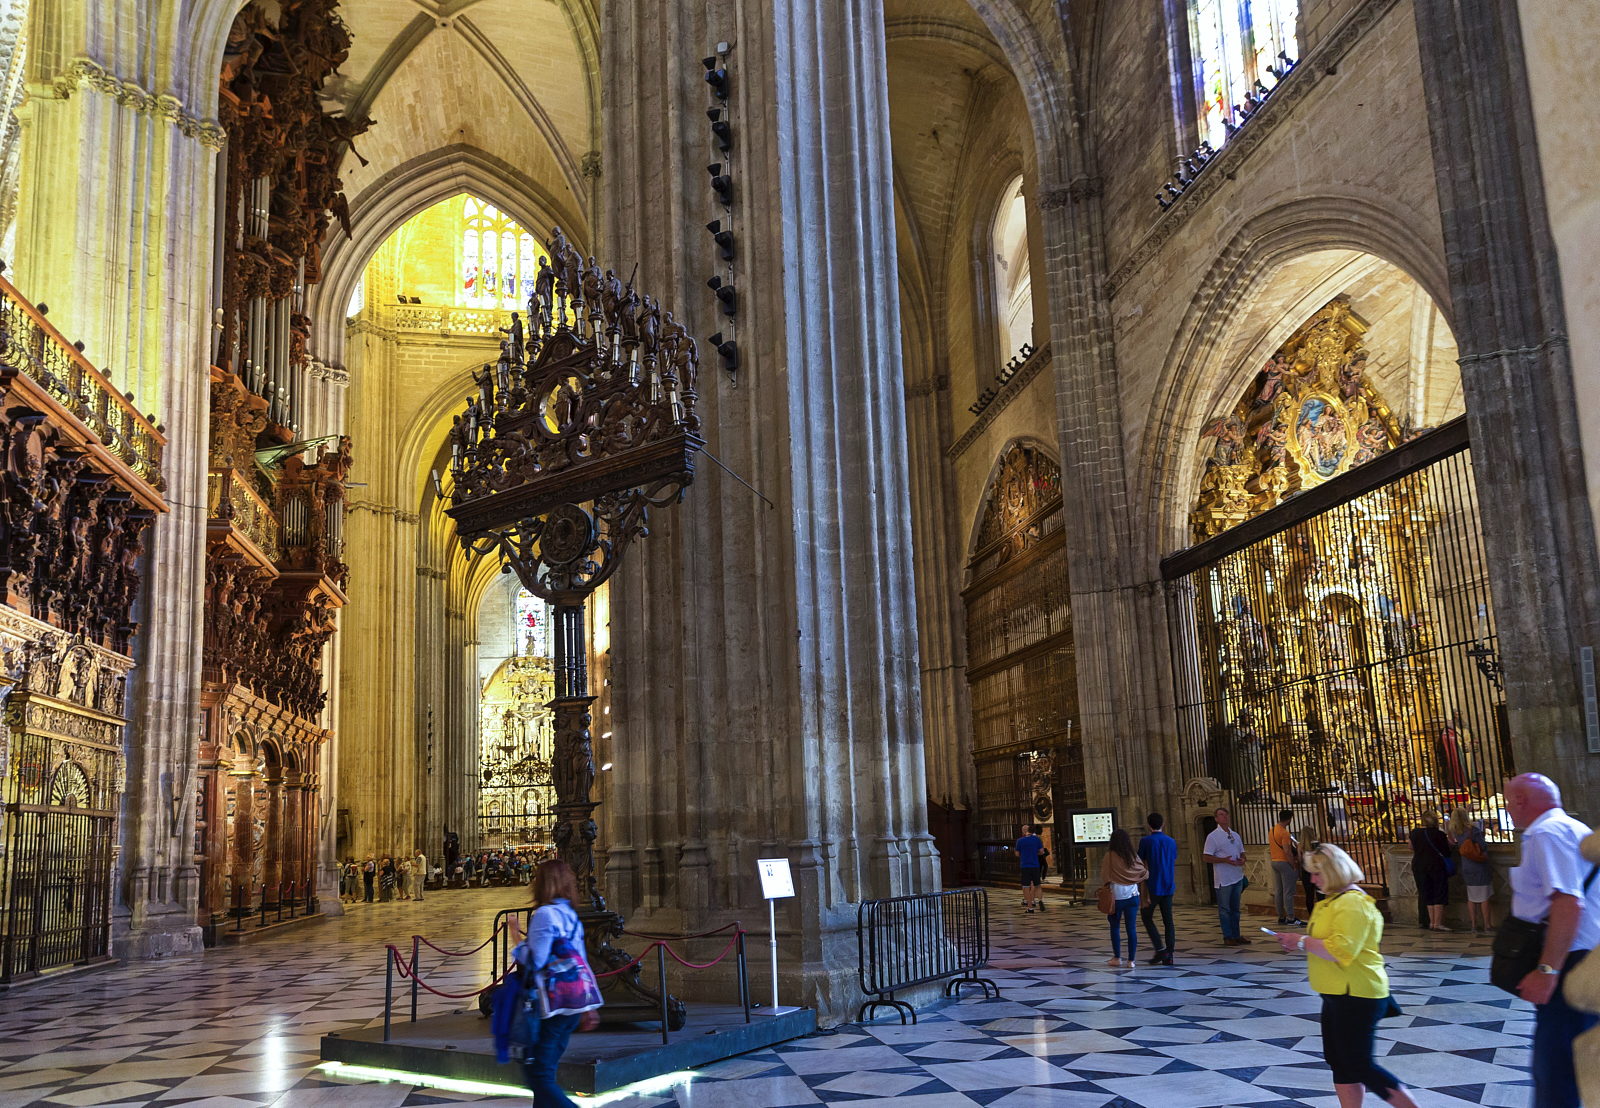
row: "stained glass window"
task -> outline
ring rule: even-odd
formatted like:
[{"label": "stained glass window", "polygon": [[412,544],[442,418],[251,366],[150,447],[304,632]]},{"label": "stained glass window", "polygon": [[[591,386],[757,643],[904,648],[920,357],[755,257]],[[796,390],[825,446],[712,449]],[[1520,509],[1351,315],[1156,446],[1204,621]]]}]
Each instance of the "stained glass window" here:
[{"label": "stained glass window", "polygon": [[1190,0],[1191,37],[1199,104],[1199,137],[1219,149],[1228,137],[1224,121],[1239,122],[1233,115],[1258,80],[1269,89],[1276,83],[1268,67],[1280,66],[1279,53],[1297,59],[1296,26],[1299,0]]},{"label": "stained glass window", "polygon": [[524,657],[547,657],[549,653],[548,642],[548,618],[545,603],[523,588],[518,593],[516,603],[516,618],[517,652]]},{"label": "stained glass window", "polygon": [[467,198],[464,205],[458,298],[459,306],[482,308],[523,309],[532,293],[539,260],[546,255],[533,236],[505,213],[479,200]]}]

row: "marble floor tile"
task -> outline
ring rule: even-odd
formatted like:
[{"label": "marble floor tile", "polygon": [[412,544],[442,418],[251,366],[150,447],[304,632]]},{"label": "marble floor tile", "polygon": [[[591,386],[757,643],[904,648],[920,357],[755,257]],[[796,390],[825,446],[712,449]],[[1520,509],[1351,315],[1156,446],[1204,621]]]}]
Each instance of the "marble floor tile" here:
[{"label": "marble floor tile", "polygon": [[911,1074],[856,1071],[812,1087],[819,1092],[841,1092],[878,1097],[896,1097],[928,1083],[930,1078],[924,1073]]},{"label": "marble floor tile", "polygon": [[149,1096],[164,1091],[162,1086],[136,1082],[123,1082],[115,1084],[91,1088],[74,1088],[61,1090],[43,1098],[45,1103],[67,1105],[73,1108],[88,1108],[95,1106],[108,1105],[118,1101],[135,1100],[142,1104]]},{"label": "marble floor tile", "polygon": [[796,1074],[805,1075],[852,1072],[867,1069],[890,1069],[914,1064],[888,1046],[879,1044],[871,1046],[859,1046],[830,1051],[791,1050],[780,1055],[780,1061]]},{"label": "marble floor tile", "polygon": [[1100,1108],[1112,1099],[1112,1095],[1104,1092],[1092,1092],[1051,1087],[1024,1087],[988,1103],[987,1108]]},{"label": "marble floor tile", "polygon": [[1012,1058],[925,1065],[925,1069],[931,1075],[957,1091],[968,1091],[1007,1088],[1025,1085],[1045,1085],[1072,1080],[1066,1071],[1039,1058]]},{"label": "marble floor tile", "polygon": [[1222,1106],[1247,1105],[1282,1100],[1279,1094],[1238,1080],[1224,1074],[1206,1071],[1191,1071],[1138,1077],[1102,1080],[1097,1084],[1127,1101],[1145,1108],[1218,1108]]},{"label": "marble floor tile", "polygon": [[694,1081],[674,1089],[679,1108],[785,1108],[822,1102],[798,1075],[756,1078],[735,1082],[716,1082]]}]

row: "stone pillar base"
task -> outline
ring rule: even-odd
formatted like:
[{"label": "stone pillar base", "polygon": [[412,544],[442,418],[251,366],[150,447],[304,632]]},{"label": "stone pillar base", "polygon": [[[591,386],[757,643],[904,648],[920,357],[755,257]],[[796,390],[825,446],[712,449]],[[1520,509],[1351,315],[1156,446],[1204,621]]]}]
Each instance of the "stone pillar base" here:
[{"label": "stone pillar base", "polygon": [[187,913],[173,912],[150,917],[141,924],[131,927],[124,921],[113,920],[111,954],[122,962],[150,960],[172,956],[200,953],[205,949],[202,929]]}]

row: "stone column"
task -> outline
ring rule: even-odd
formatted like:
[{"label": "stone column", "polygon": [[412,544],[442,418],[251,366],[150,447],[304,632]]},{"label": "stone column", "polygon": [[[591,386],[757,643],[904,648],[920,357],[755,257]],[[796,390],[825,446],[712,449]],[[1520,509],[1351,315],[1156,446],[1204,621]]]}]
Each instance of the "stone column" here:
[{"label": "stone column", "polygon": [[284,807],[283,854],[282,879],[293,886],[289,894],[294,902],[299,903],[302,899],[300,884],[305,878],[306,850],[302,833],[303,817],[307,792],[300,779],[300,773],[286,774],[285,789],[286,802]]},{"label": "stone column", "polygon": [[1600,563],[1588,496],[1565,310],[1544,190],[1517,4],[1460,5],[1443,0],[1417,0],[1415,10],[1451,291],[1486,551],[1516,765],[1550,775],[1567,791],[1569,806],[1591,811],[1600,785],[1600,761],[1587,753],[1578,655],[1583,646],[1600,646]]},{"label": "stone column", "polygon": [[274,908],[280,899],[284,865],[284,807],[285,793],[282,777],[267,779],[265,783],[266,803],[262,844],[262,878],[265,904]]},{"label": "stone column", "polygon": [[346,561],[350,568],[351,602],[341,613],[341,632],[361,646],[340,655],[339,798],[352,820],[351,852],[358,858],[411,849],[415,842],[415,818],[420,807],[416,790],[416,718],[414,713],[417,576],[417,507],[421,502],[411,474],[401,473],[392,453],[402,440],[400,378],[393,370],[394,336],[368,332],[353,338],[346,354],[351,359],[352,383],[348,393],[347,431],[358,444],[351,479],[367,484],[351,491],[345,515]]},{"label": "stone column", "polygon": [[[927,825],[882,8],[833,0],[743,0],[723,8],[727,22],[706,26],[704,7],[668,0],[608,7],[604,29],[606,236],[611,264],[639,268],[638,287],[658,295],[699,336],[719,327],[703,282],[713,271],[713,247],[700,225],[720,217],[737,235],[741,365],[736,389],[708,348],[698,384],[705,436],[718,457],[777,504],[774,510],[707,463],[683,504],[652,515],[650,537],[630,553],[611,595],[613,800],[597,813],[608,824],[607,899],[624,914],[643,911],[652,928],[700,927],[760,910],[754,859],[778,854],[792,859],[799,896],[779,909],[786,999],[819,1007],[825,1020],[844,1019],[856,997],[854,911],[860,900],[935,889],[939,877]],[[734,210],[726,213],[707,187],[706,87],[698,61],[719,39],[731,42]],[[673,50],[655,48],[660,27],[676,28]],[[647,889],[650,865],[660,869],[658,889]]]},{"label": "stone column", "polygon": [[255,902],[255,875],[254,812],[255,776],[233,776],[231,780],[235,800],[234,813],[229,830],[228,857],[230,875],[233,882],[232,910],[234,915],[248,912]]},{"label": "stone column", "polygon": [[180,26],[153,9],[114,12],[101,1],[38,0],[28,13],[28,102],[18,112],[23,129],[13,278],[24,295],[50,306],[52,322],[83,345],[86,356],[166,428],[165,495],[171,510],[154,524],[142,593],[130,701],[127,791],[118,830],[122,845],[113,906],[113,950],[125,958],[199,951],[203,943],[197,923],[198,873],[192,858],[193,805],[185,801],[175,830],[169,811],[172,782],[194,778],[200,725],[200,622],[203,605],[210,295],[216,153],[224,134],[213,120],[220,46],[232,13],[208,8]]}]

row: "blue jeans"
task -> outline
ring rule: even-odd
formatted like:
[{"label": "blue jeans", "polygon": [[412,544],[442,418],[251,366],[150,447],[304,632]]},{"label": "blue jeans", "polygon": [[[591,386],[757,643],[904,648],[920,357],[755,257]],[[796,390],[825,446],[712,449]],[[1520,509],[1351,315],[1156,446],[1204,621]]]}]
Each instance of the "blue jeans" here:
[{"label": "blue jeans", "polygon": [[1114,910],[1109,916],[1111,939],[1115,958],[1121,959],[1121,936],[1118,925],[1125,925],[1128,938],[1128,961],[1135,961],[1137,941],[1136,918],[1140,900],[1136,893],[1134,896],[1115,901]]},{"label": "blue jeans", "polygon": [[1580,1108],[1581,1103],[1575,1075],[1573,1055],[1573,1042],[1577,1035],[1595,1026],[1598,1017],[1572,1008],[1565,1000],[1562,992],[1566,976],[1584,957],[1587,951],[1574,951],[1569,954],[1553,997],[1548,1004],[1536,1006],[1536,1023],[1533,1041],[1531,1069],[1535,1090],[1533,1102],[1541,1108]]},{"label": "blue jeans", "polygon": [[1219,920],[1224,939],[1238,939],[1240,935],[1240,902],[1243,889],[1243,880],[1230,885],[1217,887],[1216,891]]},{"label": "blue jeans", "polygon": [[553,1016],[543,1020],[529,1015],[531,1045],[523,1064],[525,1081],[533,1093],[533,1108],[577,1108],[555,1081],[560,1059],[574,1030],[582,1017],[578,1015]]}]

